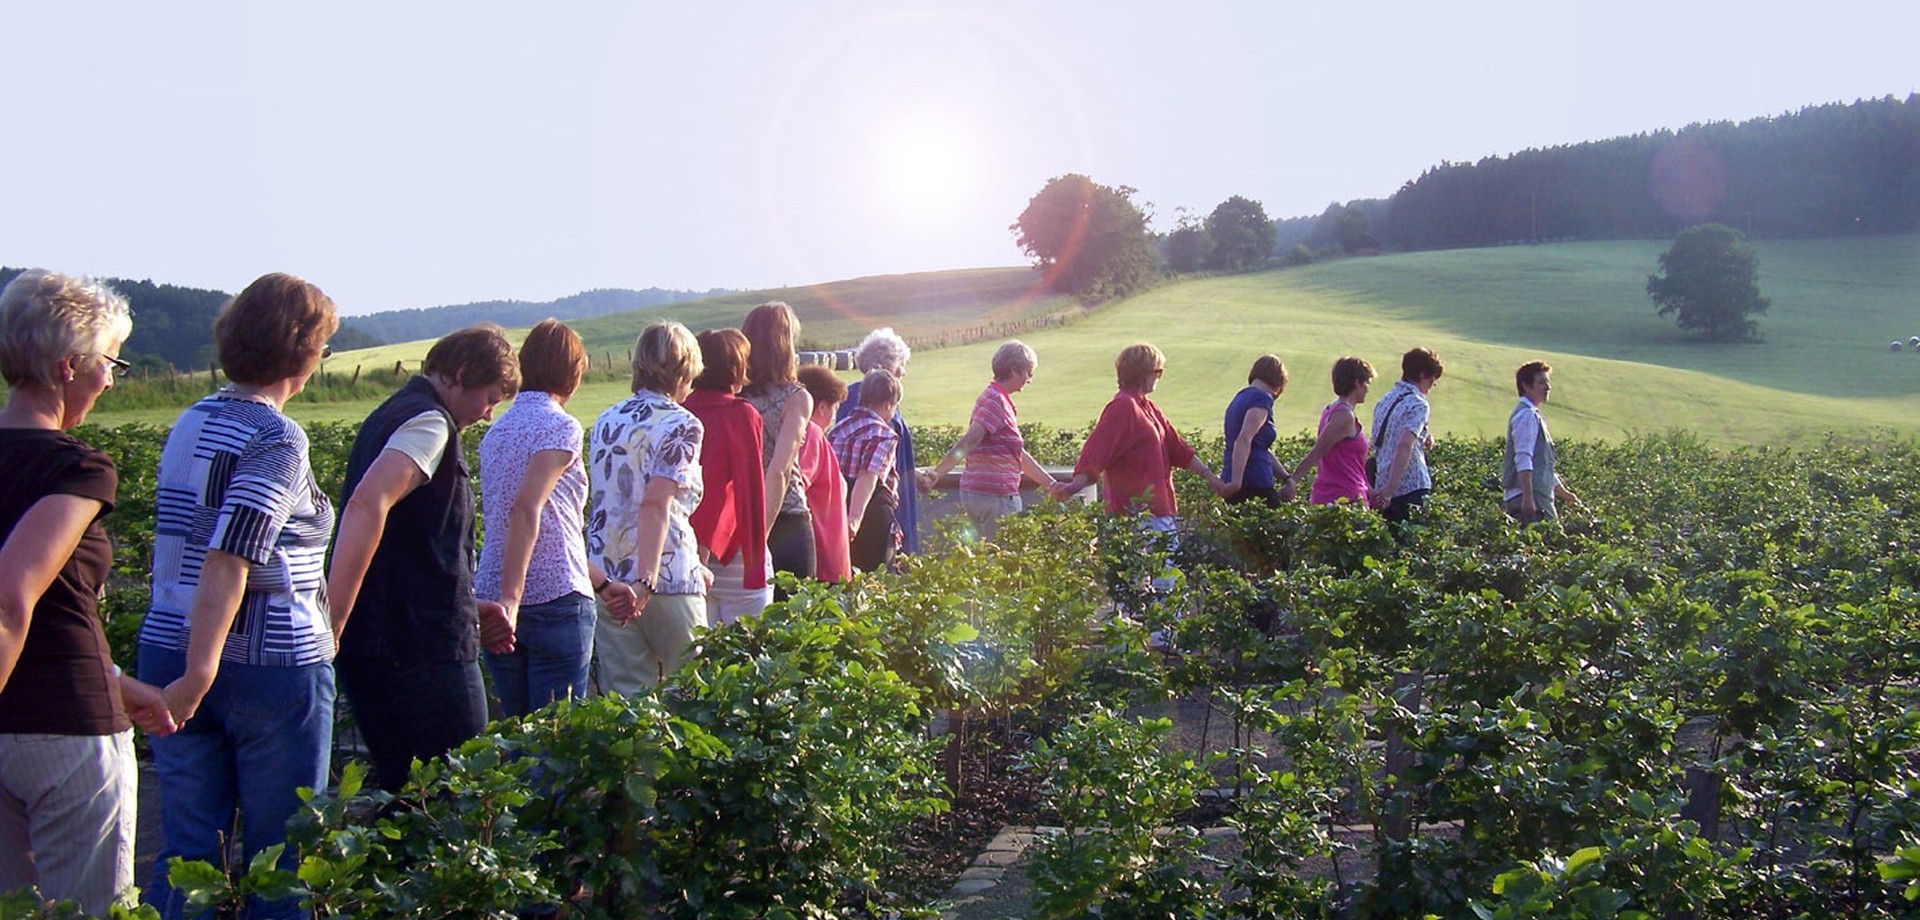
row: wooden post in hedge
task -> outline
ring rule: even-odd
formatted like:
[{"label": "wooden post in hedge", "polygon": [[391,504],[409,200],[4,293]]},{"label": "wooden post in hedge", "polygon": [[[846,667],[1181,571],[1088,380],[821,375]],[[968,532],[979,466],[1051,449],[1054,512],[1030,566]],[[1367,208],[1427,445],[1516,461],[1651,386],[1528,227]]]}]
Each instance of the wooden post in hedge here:
[{"label": "wooden post in hedge", "polygon": [[1682,820],[1693,820],[1698,826],[1700,835],[1707,840],[1717,839],[1719,816],[1719,802],[1722,785],[1722,776],[1718,771],[1698,766],[1689,766],[1686,770],[1685,782],[1687,799],[1680,812]]},{"label": "wooden post in hedge", "polygon": [[[1385,772],[1392,780],[1379,825],[1387,838],[1399,842],[1405,842],[1412,832],[1413,814],[1410,805],[1414,793],[1407,776],[1413,765],[1414,752],[1396,726],[1389,730],[1385,741],[1384,764]],[[1410,711],[1417,711],[1421,703],[1422,672],[1409,671],[1397,674],[1393,681],[1391,694],[1400,706]]]}]

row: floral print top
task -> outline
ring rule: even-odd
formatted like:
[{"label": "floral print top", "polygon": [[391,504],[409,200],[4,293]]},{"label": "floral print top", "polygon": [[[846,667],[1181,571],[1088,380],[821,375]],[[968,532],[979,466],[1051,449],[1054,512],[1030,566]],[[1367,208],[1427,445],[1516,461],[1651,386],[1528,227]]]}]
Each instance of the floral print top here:
[{"label": "floral print top", "polygon": [[668,396],[648,389],[605,409],[592,425],[589,443],[590,486],[586,548],[613,579],[631,581],[656,570],[650,559],[645,565],[638,559],[641,501],[648,485],[656,476],[671,479],[678,487],[669,507],[666,538],[655,580],[656,593],[666,595],[705,594],[705,582],[690,517],[702,498],[703,484],[699,459],[704,430],[699,420]]}]

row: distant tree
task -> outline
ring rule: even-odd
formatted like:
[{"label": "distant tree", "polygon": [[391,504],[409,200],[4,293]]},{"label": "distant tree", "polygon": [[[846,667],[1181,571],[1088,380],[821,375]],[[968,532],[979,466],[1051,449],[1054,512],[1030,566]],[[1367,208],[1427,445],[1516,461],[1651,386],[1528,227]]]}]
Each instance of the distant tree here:
[{"label": "distant tree", "polygon": [[1209,254],[1213,248],[1213,242],[1203,221],[1184,207],[1176,209],[1177,221],[1175,229],[1167,235],[1162,245],[1162,251],[1169,268],[1174,272],[1187,273],[1198,271],[1206,265]]},{"label": "distant tree", "polygon": [[1314,253],[1303,243],[1298,243],[1288,250],[1283,260],[1288,266],[1297,266],[1309,264],[1314,261]]},{"label": "distant tree", "polygon": [[382,339],[351,324],[342,323],[329,343],[335,352],[380,346],[386,344]]},{"label": "distant tree", "polygon": [[1053,289],[1094,301],[1123,296],[1152,283],[1158,269],[1144,211],[1130,199],[1136,190],[1126,186],[1113,187],[1097,184],[1085,175],[1069,174],[1051,179],[1029,202],[1011,229],[1019,246],[1033,258]]},{"label": "distant tree", "polygon": [[1708,223],[1685,228],[1678,234],[1672,247],[1658,258],[1662,273],[1648,276],[1646,291],[1659,308],[1658,315],[1676,314],[1679,329],[1701,331],[1710,342],[1758,338],[1757,325],[1751,315],[1765,313],[1771,302],[1760,293],[1757,281],[1758,256],[1744,244],[1740,233],[1722,224]]},{"label": "distant tree", "polygon": [[1208,260],[1209,267],[1225,271],[1239,271],[1258,266],[1269,256],[1273,249],[1276,233],[1275,227],[1259,202],[1235,195],[1219,204],[1206,220],[1206,230],[1214,244]]}]

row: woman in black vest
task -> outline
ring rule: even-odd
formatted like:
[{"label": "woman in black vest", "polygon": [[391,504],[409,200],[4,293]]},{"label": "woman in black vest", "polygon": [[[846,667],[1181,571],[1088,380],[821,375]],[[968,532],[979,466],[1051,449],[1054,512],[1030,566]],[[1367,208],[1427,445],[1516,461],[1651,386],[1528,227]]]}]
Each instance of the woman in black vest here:
[{"label": "woman in black vest", "polygon": [[474,504],[458,431],[491,416],[495,405],[518,390],[519,374],[516,354],[498,326],[481,324],[443,336],[428,353],[421,372],[365,419],[350,453],[328,585],[339,648],[337,678],[354,712],[381,787],[393,792],[405,784],[411,760],[432,758],[480,733],[488,712],[477,654],[483,640],[491,645],[512,634],[500,605],[475,599]]}]

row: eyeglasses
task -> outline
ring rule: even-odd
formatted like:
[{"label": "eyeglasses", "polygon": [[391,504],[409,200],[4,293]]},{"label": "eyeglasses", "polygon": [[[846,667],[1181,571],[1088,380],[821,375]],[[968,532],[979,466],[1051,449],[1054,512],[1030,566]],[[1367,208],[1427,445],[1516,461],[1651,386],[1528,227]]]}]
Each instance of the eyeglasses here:
[{"label": "eyeglasses", "polygon": [[124,377],[129,374],[132,368],[131,363],[115,356],[103,354],[99,356],[109,364],[110,374],[116,378]]},{"label": "eyeglasses", "polygon": [[320,355],[320,359],[323,360],[329,359],[333,354],[333,350],[330,344],[324,344]]}]

